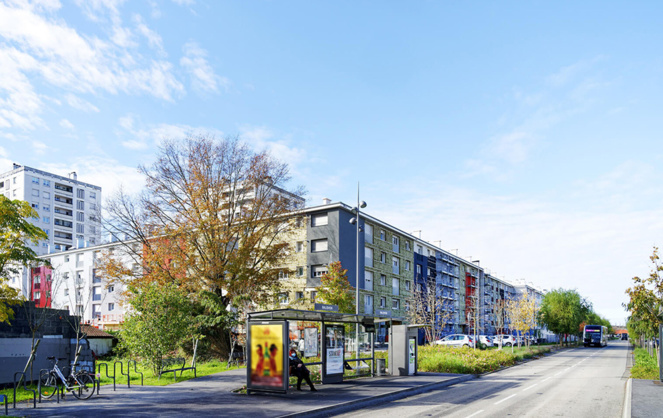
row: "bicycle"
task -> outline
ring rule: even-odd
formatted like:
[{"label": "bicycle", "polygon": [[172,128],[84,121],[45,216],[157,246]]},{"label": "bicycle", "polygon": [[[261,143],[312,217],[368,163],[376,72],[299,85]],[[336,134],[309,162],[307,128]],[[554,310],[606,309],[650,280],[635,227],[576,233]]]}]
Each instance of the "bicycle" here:
[{"label": "bicycle", "polygon": [[93,395],[95,388],[94,380],[88,372],[81,370],[71,373],[66,378],[58,366],[58,360],[66,360],[66,358],[47,357],[49,360],[54,361],[53,369],[46,374],[40,375],[40,385],[39,389],[42,397],[48,399],[52,397],[58,389],[58,385],[62,384],[62,395],[64,398],[64,390],[70,391],[77,399],[88,399]]}]

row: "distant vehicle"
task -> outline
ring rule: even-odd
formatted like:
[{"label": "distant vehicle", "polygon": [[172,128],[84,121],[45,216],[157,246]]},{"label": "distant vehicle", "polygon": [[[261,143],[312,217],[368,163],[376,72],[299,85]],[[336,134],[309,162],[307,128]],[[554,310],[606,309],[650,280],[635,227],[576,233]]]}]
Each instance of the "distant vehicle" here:
[{"label": "distant vehicle", "polygon": [[493,347],[494,345],[492,338],[489,336],[483,335],[479,335],[478,338],[479,342],[487,347]]},{"label": "distant vehicle", "polygon": [[470,347],[474,348],[475,345],[473,337],[463,334],[452,334],[435,341],[434,342],[435,345],[444,345],[462,347]]},{"label": "distant vehicle", "polygon": [[494,345],[498,345],[500,340],[502,342],[502,346],[511,346],[515,344],[515,340],[513,336],[508,334],[501,334],[499,335],[495,335],[493,339]]},{"label": "distant vehicle", "polygon": [[583,345],[586,347],[593,345],[600,347],[607,346],[607,327],[599,325],[585,325],[583,332]]},{"label": "distant vehicle", "polygon": [[621,334],[621,340],[628,340],[628,334]]}]

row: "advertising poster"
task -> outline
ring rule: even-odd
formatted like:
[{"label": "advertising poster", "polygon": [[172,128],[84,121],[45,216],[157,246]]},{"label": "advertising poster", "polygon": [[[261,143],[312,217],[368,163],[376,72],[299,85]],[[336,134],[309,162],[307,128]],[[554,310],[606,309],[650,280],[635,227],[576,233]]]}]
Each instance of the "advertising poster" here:
[{"label": "advertising poster", "polygon": [[409,360],[409,374],[412,375],[415,373],[415,361],[416,349],[415,344],[416,346],[416,340],[412,338],[410,339],[409,340],[409,351],[408,349],[409,355],[408,354]]},{"label": "advertising poster", "polygon": [[250,377],[249,382],[251,387],[281,389],[284,387],[284,342],[283,338],[284,330],[284,323],[276,324],[250,324]]},{"label": "advertising poster", "polygon": [[318,357],[318,328],[306,328],[304,331],[304,357]]},{"label": "advertising poster", "polygon": [[326,369],[325,371],[327,375],[338,374],[343,374],[344,370],[344,326],[327,326],[325,340],[326,348]]}]

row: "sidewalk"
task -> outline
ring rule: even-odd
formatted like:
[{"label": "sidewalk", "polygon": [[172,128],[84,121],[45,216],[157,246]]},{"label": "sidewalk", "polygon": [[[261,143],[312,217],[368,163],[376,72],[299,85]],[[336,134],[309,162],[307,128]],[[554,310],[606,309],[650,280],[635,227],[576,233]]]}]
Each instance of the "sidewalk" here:
[{"label": "sidewalk", "polygon": [[95,395],[87,401],[76,400],[70,395],[58,405],[53,401],[38,403],[36,410],[24,403],[8,410],[11,416],[85,417],[94,416],[124,417],[159,416],[167,417],[196,416],[303,417],[323,416],[330,413],[342,413],[389,400],[394,400],[472,379],[473,375],[464,375],[433,373],[422,373],[416,376],[398,377],[379,377],[350,380],[340,384],[316,385],[317,392],[291,390],[286,394],[236,394],[231,391],[242,387],[246,382],[246,369],[240,369],[197,378],[167,386],[119,388],[114,392],[112,386],[102,386],[100,395]]}]

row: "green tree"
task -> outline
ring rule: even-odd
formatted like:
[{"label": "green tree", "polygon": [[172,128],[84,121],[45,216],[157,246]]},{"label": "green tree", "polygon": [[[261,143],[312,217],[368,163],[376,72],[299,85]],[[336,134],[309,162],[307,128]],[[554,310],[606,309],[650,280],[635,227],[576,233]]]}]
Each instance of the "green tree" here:
[{"label": "green tree", "polygon": [[645,278],[633,277],[634,285],[626,290],[629,300],[625,307],[630,313],[629,322],[629,333],[635,340],[640,336],[651,337],[657,334],[659,326],[663,321],[663,278],[661,274],[663,267],[659,261],[658,248],[654,247],[653,252],[650,258],[653,266],[649,276]]},{"label": "green tree", "polygon": [[577,334],[580,325],[586,316],[587,312],[591,311],[591,307],[580,295],[576,290],[567,290],[559,288],[549,292],[544,296],[539,313],[539,322],[543,324],[552,332],[559,336],[560,344],[562,343],[564,334]]},{"label": "green tree", "polygon": [[328,272],[321,277],[321,285],[318,289],[317,298],[324,303],[338,305],[339,312],[348,313],[355,313],[355,288],[349,284],[347,273],[347,269],[343,269],[340,261],[329,263]]},{"label": "green tree", "polygon": [[130,289],[130,302],[132,311],[125,320],[121,333],[122,349],[126,349],[132,354],[141,358],[151,366],[153,373],[157,375],[164,357],[178,349],[185,338],[193,336],[195,332],[195,322],[192,312],[192,305],[188,297],[182,291],[172,284],[159,285],[155,283],[150,283]]},{"label": "green tree", "polygon": [[38,219],[38,214],[27,201],[11,200],[0,194],[0,323],[9,321],[13,317],[14,313],[10,306],[18,304],[20,300],[19,292],[8,285],[8,277],[19,273],[21,265],[28,267],[33,263],[40,263],[36,253],[30,248],[30,244],[38,245],[40,240],[48,239],[47,234],[41,229],[31,223],[28,219]]}]

